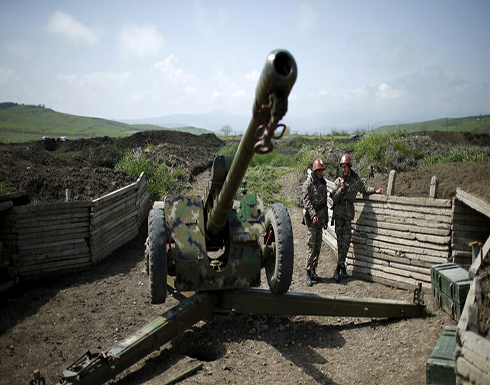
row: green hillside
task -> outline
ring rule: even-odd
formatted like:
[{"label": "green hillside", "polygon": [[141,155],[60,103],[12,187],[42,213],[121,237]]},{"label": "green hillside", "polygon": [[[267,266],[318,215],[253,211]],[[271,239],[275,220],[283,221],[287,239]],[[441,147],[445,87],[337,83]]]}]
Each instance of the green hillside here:
[{"label": "green hillside", "polygon": [[[57,112],[43,106],[25,105],[21,105],[14,103],[0,103],[0,142],[21,142],[41,139],[41,137],[46,136],[56,138],[63,136],[74,139],[101,136],[117,137],[128,136],[140,131],[161,130],[165,130],[166,128],[154,125],[130,125],[123,123],[99,118],[83,117]],[[189,132],[196,134],[208,133],[209,131],[202,129],[191,127],[173,128],[172,130]]]},{"label": "green hillside", "polygon": [[372,131],[382,133],[387,133],[397,131],[415,132],[432,131],[441,131],[445,132],[454,131],[459,131],[481,133],[490,133],[490,115],[478,115],[480,116],[475,116],[460,118],[442,118],[429,121],[404,124],[382,126]]}]

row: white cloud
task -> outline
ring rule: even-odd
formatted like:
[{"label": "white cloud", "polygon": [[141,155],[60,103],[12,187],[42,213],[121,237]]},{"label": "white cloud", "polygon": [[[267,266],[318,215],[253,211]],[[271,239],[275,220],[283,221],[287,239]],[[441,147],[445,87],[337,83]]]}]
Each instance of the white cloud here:
[{"label": "white cloud", "polygon": [[196,89],[195,87],[187,86],[184,91],[186,94],[191,95],[196,95]]},{"label": "white cloud", "polygon": [[403,93],[401,89],[397,89],[395,88],[391,85],[386,83],[383,83],[379,85],[378,84],[375,94],[377,98],[384,100],[397,99],[403,96]]},{"label": "white cloud", "polygon": [[22,40],[11,41],[7,41],[2,44],[2,50],[7,56],[20,58],[24,60],[28,60],[31,56],[31,49],[28,42],[22,39]]},{"label": "white cloud", "polygon": [[433,67],[428,67],[408,75],[392,80],[351,88],[341,88],[329,90],[321,89],[309,95],[308,104],[318,113],[325,114],[330,119],[347,122],[351,124],[364,120],[380,119],[381,120],[392,119],[404,121],[411,120],[420,121],[444,117],[476,115],[490,110],[490,85],[486,83],[474,83],[460,77],[455,71]]},{"label": "white cloud", "polygon": [[15,70],[4,66],[0,66],[0,85],[5,85],[11,83],[12,83],[18,80],[18,76]]},{"label": "white cloud", "polygon": [[128,24],[124,25],[118,35],[118,41],[117,46],[120,56],[124,59],[141,58],[150,56],[151,57],[158,56],[163,50],[165,40],[157,30],[155,25],[149,23],[144,25]]},{"label": "white cloud", "polygon": [[218,9],[218,21],[220,25],[223,25],[227,23],[229,18],[227,12],[222,9]]},{"label": "white cloud", "polygon": [[[47,95],[47,105],[57,106],[55,108],[67,113],[73,113],[78,115],[99,116],[103,116],[103,111],[113,116],[121,115],[121,111],[125,111],[128,105],[144,98],[145,97],[138,94],[139,89],[135,89],[135,84],[132,73],[128,72],[117,73],[103,72],[94,72],[80,76],[69,74],[62,74],[57,76],[57,82],[53,83],[53,88]],[[72,110],[76,105],[76,111]]]},{"label": "white cloud", "polygon": [[308,6],[304,4],[300,4],[298,8],[298,27],[301,32],[306,33],[310,32],[314,30],[316,26],[316,22],[318,14],[315,10]]},{"label": "white cloud", "polygon": [[223,26],[227,24],[229,18],[227,12],[222,9],[218,9],[215,14],[211,14],[206,8],[204,8],[200,2],[196,2],[194,6],[196,13],[196,26],[198,30],[202,34],[207,37],[213,37],[218,36],[218,28]]},{"label": "white cloud", "polygon": [[238,98],[247,96],[246,95],[246,93],[242,90],[235,90],[232,95],[233,98]]},{"label": "white cloud", "polygon": [[250,72],[246,73],[245,78],[248,82],[251,82],[255,84],[257,83],[260,76],[260,74],[257,70],[253,70]]},{"label": "white cloud", "polygon": [[398,70],[416,67],[424,63],[430,62],[433,50],[428,43],[415,40],[410,37],[400,34],[392,34],[387,37],[381,49],[375,51],[371,60],[371,64],[374,68],[378,68],[394,70]]},{"label": "white cloud", "polygon": [[[132,75],[130,72],[118,73],[113,73],[93,72],[95,73],[86,74],[80,77],[73,75],[58,75],[57,79],[59,80],[62,86],[68,86],[72,91],[80,92],[80,96],[83,98],[86,94],[94,96],[95,95],[102,95],[106,93],[117,95],[119,90],[129,84],[132,79]],[[68,94],[71,91],[67,91]]]},{"label": "white cloud", "polygon": [[98,43],[98,36],[94,30],[86,26],[68,14],[59,11],[54,13],[48,21],[47,30],[51,33],[62,36],[69,44],[76,45],[84,44],[91,45]]},{"label": "white cloud", "polygon": [[153,65],[152,68],[159,76],[159,78],[163,79],[172,83],[185,83],[193,80],[194,76],[185,72],[182,68],[179,67],[179,62],[178,58],[171,54],[164,60],[158,62]]}]

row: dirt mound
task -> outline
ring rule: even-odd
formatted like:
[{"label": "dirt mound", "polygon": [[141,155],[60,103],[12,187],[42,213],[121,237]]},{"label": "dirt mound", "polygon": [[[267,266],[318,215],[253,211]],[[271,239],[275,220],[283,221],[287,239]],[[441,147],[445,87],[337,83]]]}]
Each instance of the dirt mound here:
[{"label": "dirt mound", "polygon": [[207,134],[198,136],[187,133],[163,131],[142,132],[123,138],[98,137],[89,139],[69,140],[65,142],[47,142],[37,141],[13,144],[0,144],[1,161],[0,172],[0,181],[17,191],[22,191],[29,195],[33,204],[65,201],[66,189],[70,189],[72,199],[76,201],[93,200],[136,181],[136,177],[114,169],[115,165],[125,152],[140,149],[153,161],[174,167],[178,166],[188,173],[188,182],[195,176],[210,166],[218,149],[223,145],[222,141],[213,134]]},{"label": "dirt mound", "polygon": [[413,135],[425,135],[429,137],[436,142],[444,144],[462,145],[481,146],[490,146],[490,135],[486,134],[475,133],[467,132],[454,132],[432,131],[425,131],[412,134]]},{"label": "dirt mound", "polygon": [[[395,184],[395,196],[418,197],[428,197],[430,189],[431,180],[433,176],[437,176],[438,180],[438,191],[437,198],[446,199],[450,199],[456,195],[456,188],[460,188],[490,203],[490,190],[487,183],[490,179],[490,162],[479,162],[457,163],[452,162],[425,168],[416,171],[400,173],[397,174]],[[384,175],[366,179],[368,185],[386,188],[388,184],[388,176]]]}]

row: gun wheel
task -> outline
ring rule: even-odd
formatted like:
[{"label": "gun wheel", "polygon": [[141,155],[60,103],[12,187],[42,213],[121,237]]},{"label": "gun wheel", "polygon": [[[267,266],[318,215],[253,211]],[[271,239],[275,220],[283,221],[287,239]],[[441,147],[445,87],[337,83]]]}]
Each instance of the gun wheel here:
[{"label": "gun wheel", "polygon": [[265,220],[266,234],[264,235],[265,255],[265,270],[270,289],[275,294],[282,294],[288,291],[291,283],[293,271],[294,259],[294,247],[291,220],[288,212],[285,206],[281,204],[273,204],[266,213]]},{"label": "gun wheel", "polygon": [[150,299],[152,304],[160,304],[165,302],[167,291],[167,254],[166,250],[167,236],[167,231],[164,218],[164,212],[159,209],[153,209],[149,211],[148,224],[148,237],[147,241],[149,281]]}]

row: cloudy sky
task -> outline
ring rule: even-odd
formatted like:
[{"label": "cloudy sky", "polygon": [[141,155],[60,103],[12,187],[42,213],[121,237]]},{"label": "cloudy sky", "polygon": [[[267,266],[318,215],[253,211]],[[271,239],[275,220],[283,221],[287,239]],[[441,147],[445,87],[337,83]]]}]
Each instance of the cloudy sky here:
[{"label": "cloudy sky", "polygon": [[294,0],[228,0],[92,1],[18,0],[0,4],[0,100],[28,104],[42,104],[59,112],[112,119],[136,119],[177,114],[197,114],[221,110],[240,115],[249,115],[253,105],[255,87],[268,53],[277,48],[287,49],[296,58],[299,77],[290,96],[288,117],[320,116],[327,126],[366,125],[386,121],[404,122],[484,114],[490,114],[490,0],[413,0],[409,1],[381,0],[360,1]]}]

